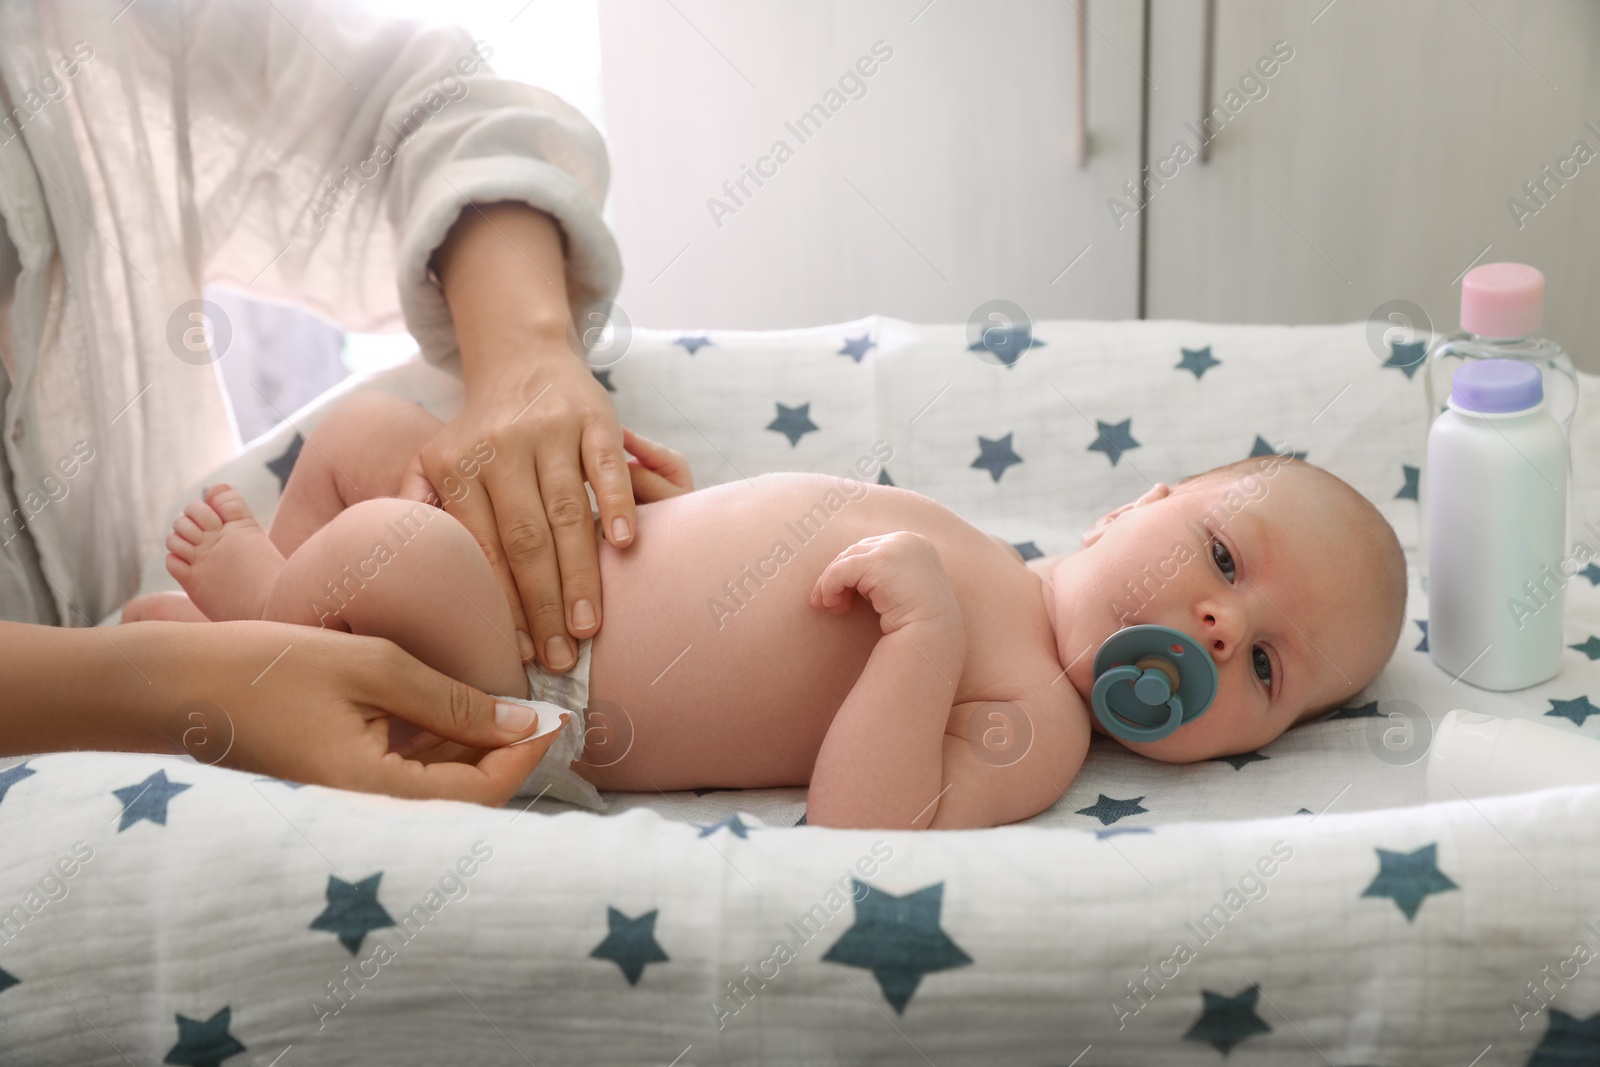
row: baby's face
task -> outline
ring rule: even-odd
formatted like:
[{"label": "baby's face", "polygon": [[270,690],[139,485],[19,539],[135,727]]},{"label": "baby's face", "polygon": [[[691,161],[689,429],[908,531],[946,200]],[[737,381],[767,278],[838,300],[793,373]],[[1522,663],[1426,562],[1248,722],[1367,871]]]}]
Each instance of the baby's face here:
[{"label": "baby's face", "polygon": [[1371,557],[1354,522],[1299,473],[1279,466],[1270,473],[1220,480],[1198,479],[1173,491],[1160,484],[1085,535],[1085,548],[1061,561],[1052,576],[1057,640],[1069,678],[1088,704],[1093,685],[1093,655],[1109,635],[1127,625],[1160,624],[1187,633],[1211,654],[1219,675],[1218,695],[1203,714],[1158,742],[1120,742],[1143,755],[1169,762],[1186,762],[1257,750],[1289,728],[1303,711],[1352,697],[1377,670],[1390,649],[1374,647],[1380,603],[1370,581],[1362,585]]}]

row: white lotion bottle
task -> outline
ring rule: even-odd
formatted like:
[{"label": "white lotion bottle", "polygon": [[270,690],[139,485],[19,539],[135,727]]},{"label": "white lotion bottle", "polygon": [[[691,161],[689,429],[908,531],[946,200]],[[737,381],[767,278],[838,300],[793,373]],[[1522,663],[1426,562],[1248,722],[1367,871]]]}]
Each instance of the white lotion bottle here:
[{"label": "white lotion bottle", "polygon": [[1426,521],[1430,560],[1428,641],[1433,662],[1453,677],[1480,688],[1498,691],[1518,690],[1550,679],[1560,670],[1565,585],[1556,570],[1563,555],[1567,493],[1567,443],[1561,427],[1545,408],[1540,369],[1522,361],[1491,359],[1466,364],[1454,373],[1449,403],[1430,428],[1426,461],[1429,487]]},{"label": "white lotion bottle", "polygon": [[1526,720],[1501,718],[1457,708],[1446,714],[1428,751],[1425,786],[1429,802],[1512,794],[1566,786],[1600,784],[1600,740]]}]

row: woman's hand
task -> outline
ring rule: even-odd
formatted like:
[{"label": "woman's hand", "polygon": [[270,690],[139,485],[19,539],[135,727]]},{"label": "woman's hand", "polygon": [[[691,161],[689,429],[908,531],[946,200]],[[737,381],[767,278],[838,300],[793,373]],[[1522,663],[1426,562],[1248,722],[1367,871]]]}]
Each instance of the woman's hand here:
[{"label": "woman's hand", "polygon": [[[571,322],[562,231],[552,218],[522,202],[468,204],[433,259],[457,330],[467,405],[420,453],[419,467],[448,510],[476,536],[507,595],[518,629],[518,644],[525,661],[537,655],[550,670],[565,671],[577,662],[575,637],[590,638],[602,625],[598,553],[584,478],[594,490],[603,536],[618,549],[631,543],[636,517],[620,427],[608,395],[589,368]],[[453,479],[461,499],[454,503],[448,479]]]},{"label": "woman's hand", "polygon": [[[568,637],[587,638],[599,630],[601,595],[597,546],[585,478],[594,486],[603,528],[613,546],[628,544],[636,519],[621,430],[606,393],[587,367],[559,342],[541,342],[562,347],[490,386],[472,390],[463,411],[422,448],[416,464],[444,507],[472,533],[488,559],[513,611],[519,649],[526,661],[536,654],[551,669],[565,670],[576,660],[576,648]],[[413,481],[404,494],[416,500],[426,496]]]},{"label": "woman's hand", "polygon": [[[0,623],[0,681],[8,695],[6,714],[0,717],[0,752],[15,754],[81,749],[187,753],[204,762],[296,781],[404,797],[460,799],[499,807],[513,796],[559,733],[514,745],[535,726],[527,709],[508,704],[507,724],[498,723],[495,700],[424,665],[386,640],[303,626],[252,621],[207,624],[147,622],[80,630]],[[430,732],[488,752],[476,764],[444,763],[426,765],[390,751],[390,716],[397,716]]]},{"label": "woman's hand", "polygon": [[623,445],[630,455],[628,466],[635,501],[642,503],[654,502],[694,491],[692,475],[686,458],[679,452],[623,427]]}]

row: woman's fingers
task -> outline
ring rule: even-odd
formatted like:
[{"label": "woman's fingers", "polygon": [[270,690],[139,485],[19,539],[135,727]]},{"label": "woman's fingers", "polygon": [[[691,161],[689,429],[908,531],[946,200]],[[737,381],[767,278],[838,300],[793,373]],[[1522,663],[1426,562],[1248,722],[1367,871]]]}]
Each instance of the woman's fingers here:
[{"label": "woman's fingers", "polygon": [[425,473],[421,455],[419,452],[412,459],[403,473],[398,494],[403,499],[414,500],[436,506],[442,506],[440,498]]},{"label": "woman's fingers", "polygon": [[637,521],[630,469],[624,450],[627,434],[624,428],[620,440],[614,425],[606,425],[596,421],[590,423],[582,438],[582,461],[599,510],[602,535],[615,547],[624,547],[631,542]]},{"label": "woman's fingers", "polygon": [[666,499],[682,493],[680,488],[641,464],[629,464],[629,475],[632,485],[634,498],[641,503],[649,503]]},{"label": "woman's fingers", "polygon": [[692,491],[693,483],[686,458],[680,453],[623,427],[624,445],[647,468],[658,473],[675,486],[685,491]]},{"label": "woman's fingers", "polygon": [[[542,630],[539,618],[532,619],[542,660],[551,670],[564,671],[576,663],[577,648],[573,639],[591,637],[599,627],[601,596],[598,555],[591,507],[578,460],[581,456],[577,441],[557,442],[542,443],[537,457],[538,481],[559,580],[550,582],[547,601],[553,605],[547,627]],[[559,650],[550,642],[566,642]]]},{"label": "woman's fingers", "polygon": [[[496,748],[524,738],[534,729],[537,720],[529,707],[502,702],[428,666],[387,641],[387,648],[376,657],[374,670],[368,672],[363,702],[432,734],[479,749]],[[386,749],[391,735],[385,734]]]},{"label": "woman's fingers", "polygon": [[506,804],[533,771],[560,733],[555,730],[544,737],[521,744],[502,747],[486,753],[476,765],[453,762],[423,764],[391,752],[384,753],[361,774],[360,788],[396,796],[423,799],[456,799],[497,807]]},{"label": "woman's fingers", "polygon": [[524,602],[513,570],[502,546],[500,527],[495,504],[483,486],[488,474],[500,463],[509,461],[509,457],[503,457],[484,469],[485,473],[477,480],[464,483],[464,492],[450,494],[456,499],[446,499],[444,506],[447,513],[457,519],[472,535],[488,561],[511,609],[516,632],[510,636],[525,662],[534,659],[535,649],[530,623],[524,610]]},{"label": "woman's fingers", "polygon": [[[570,655],[552,662],[554,651],[573,647],[566,635],[566,613],[558,555],[559,547],[547,513],[557,488],[547,483],[528,444],[510,439],[496,443],[496,459],[484,467],[481,483],[484,495],[490,500],[495,519],[495,545],[511,578],[513,604],[524,619],[538,659],[553,670],[564,669],[576,660]],[[587,496],[583,497],[582,512],[588,516]],[[555,650],[551,646],[552,641],[560,642]],[[542,442],[541,447],[558,447]]]}]

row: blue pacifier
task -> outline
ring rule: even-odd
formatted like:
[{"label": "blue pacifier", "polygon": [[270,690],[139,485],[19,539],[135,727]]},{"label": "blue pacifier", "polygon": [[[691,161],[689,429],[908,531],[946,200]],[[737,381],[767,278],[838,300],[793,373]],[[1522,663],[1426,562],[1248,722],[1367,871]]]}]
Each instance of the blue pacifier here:
[{"label": "blue pacifier", "polygon": [[1135,625],[1119,630],[1104,642],[1095,656],[1092,702],[1096,717],[1109,732],[1124,740],[1146,742],[1167,737],[1181,726],[1198,718],[1211,705],[1218,688],[1218,672],[1209,653],[1185,633],[1159,625]]}]

